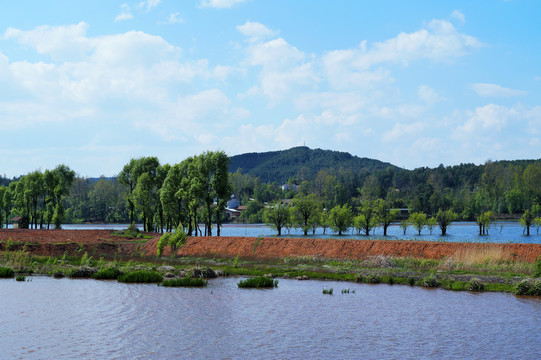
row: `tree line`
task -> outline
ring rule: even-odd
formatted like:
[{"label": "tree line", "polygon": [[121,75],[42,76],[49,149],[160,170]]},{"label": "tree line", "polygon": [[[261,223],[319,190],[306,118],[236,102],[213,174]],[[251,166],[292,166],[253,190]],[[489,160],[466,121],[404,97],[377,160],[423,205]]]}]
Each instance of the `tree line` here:
[{"label": "tree line", "polygon": [[[372,218],[381,222],[382,215],[374,216],[367,209],[408,209],[410,214],[419,214],[425,223],[422,228],[433,229],[438,213],[451,212],[454,220],[468,220],[477,222],[481,234],[485,233],[495,219],[506,217],[520,219],[527,229],[538,221],[541,201],[541,162],[532,160],[489,162],[482,165],[464,164],[455,166],[406,170],[391,166],[384,169],[330,168],[309,171],[302,167],[286,183],[298,186],[282,190],[281,183],[263,181],[258,177],[243,173],[242,169],[229,173],[229,158],[222,152],[208,152],[186,159],[175,165],[161,164],[156,157],[144,157],[130,160],[116,177],[93,179],[79,177],[64,164],[52,170],[36,171],[12,180],[0,176],[0,223],[6,225],[13,217],[20,217],[21,225],[34,228],[48,228],[65,223],[90,222],[123,223],[142,223],[146,231],[169,231],[182,225],[190,235],[212,235],[212,224],[218,224],[217,233],[222,222],[228,221],[224,209],[232,193],[246,207],[241,216],[241,221],[255,223],[268,222],[270,208],[285,199],[289,208],[304,209],[307,198],[318,203],[317,207],[323,219],[316,221],[303,209],[302,222],[288,220],[289,224],[296,224],[305,231],[310,231],[318,222],[320,227],[330,228],[329,216],[333,213],[333,221],[340,212],[348,219],[348,208],[353,220],[345,223],[365,234]],[[410,220],[409,224],[415,224],[413,218],[406,219],[396,213],[392,221]],[[338,229],[341,223],[333,225]]]},{"label": "tree line", "polygon": [[[35,171],[9,183],[9,186],[0,186],[0,223],[7,225],[12,218],[19,218],[18,223],[24,228],[49,228],[52,223],[57,229],[64,223],[89,221],[118,222],[128,221],[132,224],[141,221],[145,231],[170,231],[179,227],[185,228],[188,235],[212,235],[212,223],[217,224],[217,234],[220,235],[220,226],[224,219],[225,207],[231,193],[228,170],[229,158],[223,151],[205,153],[188,158],[177,164],[171,165],[167,164],[161,165],[157,157],[144,157],[131,159],[123,168],[116,179],[101,178],[96,181],[75,177],[75,173],[64,165],[59,165],[55,170]],[[202,231],[199,226],[200,222],[205,225]]]}]

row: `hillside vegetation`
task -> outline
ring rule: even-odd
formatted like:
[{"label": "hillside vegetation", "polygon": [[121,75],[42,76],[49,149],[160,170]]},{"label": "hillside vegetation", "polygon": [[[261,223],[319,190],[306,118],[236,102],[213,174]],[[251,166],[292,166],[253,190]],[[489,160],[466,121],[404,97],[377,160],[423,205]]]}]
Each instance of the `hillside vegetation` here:
[{"label": "hillside vegetation", "polygon": [[357,157],[345,152],[317,149],[312,149],[303,146],[281,151],[275,151],[260,153],[248,153],[230,157],[230,162],[229,171],[233,173],[240,169],[242,173],[257,177],[264,183],[271,182],[286,183],[289,179],[299,176],[309,178],[315,176],[320,170],[337,169],[341,168],[354,170],[356,172],[369,172],[377,169],[382,170],[389,167],[398,168],[394,165],[377,160]]}]

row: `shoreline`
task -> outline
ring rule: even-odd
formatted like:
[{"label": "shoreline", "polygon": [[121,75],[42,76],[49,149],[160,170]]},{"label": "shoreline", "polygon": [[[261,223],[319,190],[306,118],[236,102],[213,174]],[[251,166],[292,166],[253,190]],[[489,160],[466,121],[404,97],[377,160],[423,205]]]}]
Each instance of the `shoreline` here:
[{"label": "shoreline", "polygon": [[516,285],[525,279],[533,277],[541,251],[541,244],[452,243],[425,241],[397,240],[366,240],[258,237],[189,237],[184,245],[172,256],[168,246],[161,257],[156,256],[157,243],[161,235],[156,233],[141,233],[137,236],[129,236],[110,230],[5,230],[0,230],[0,266],[11,266],[18,273],[52,275],[57,272],[68,274],[85,267],[81,274],[89,274],[111,264],[135,267],[154,270],[158,265],[169,266],[174,276],[196,267],[207,267],[218,270],[227,275],[252,276],[272,275],[278,277],[305,279],[323,279],[375,283],[399,284],[446,288],[452,290],[469,290],[473,281],[481,283],[485,291],[514,292]]}]

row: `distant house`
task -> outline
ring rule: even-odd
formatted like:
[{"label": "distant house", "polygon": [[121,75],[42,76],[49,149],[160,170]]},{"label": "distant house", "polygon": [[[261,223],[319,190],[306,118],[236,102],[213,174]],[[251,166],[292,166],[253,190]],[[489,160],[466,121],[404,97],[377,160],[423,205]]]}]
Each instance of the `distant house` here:
[{"label": "distant house", "polygon": [[285,184],[281,186],[282,191],[290,190],[295,191],[297,191],[298,187],[298,185],[294,184]]},{"label": "distant house", "polygon": [[241,214],[246,208],[245,206],[241,206],[240,204],[240,200],[234,197],[236,196],[232,195],[230,200],[228,201],[227,206],[225,210],[229,215],[231,219],[231,220],[235,220],[239,218]]}]

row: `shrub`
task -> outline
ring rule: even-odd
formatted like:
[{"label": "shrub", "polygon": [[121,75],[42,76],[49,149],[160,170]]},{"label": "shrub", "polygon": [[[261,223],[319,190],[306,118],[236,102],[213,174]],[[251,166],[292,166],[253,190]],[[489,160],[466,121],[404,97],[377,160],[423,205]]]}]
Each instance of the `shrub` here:
[{"label": "shrub", "polygon": [[140,270],[139,271],[135,271],[124,274],[119,276],[118,279],[119,282],[128,283],[159,283],[163,281],[163,276],[154,271]]},{"label": "shrub", "polygon": [[81,267],[72,269],[67,272],[67,276],[73,278],[88,278],[92,277],[95,272],[96,274],[96,269],[88,267],[83,266]]},{"label": "shrub", "polygon": [[0,278],[10,278],[14,277],[14,271],[12,268],[6,267],[0,267]]},{"label": "shrub", "polygon": [[245,280],[241,280],[238,284],[239,289],[240,288],[273,288],[278,286],[278,280],[275,280],[269,277],[261,276],[262,277],[257,277],[249,278]]},{"label": "shrub", "polygon": [[140,234],[140,232],[139,228],[134,224],[132,224],[124,231],[124,235],[132,237],[138,237]]},{"label": "shrub", "polygon": [[438,287],[440,284],[438,280],[434,275],[430,275],[422,280],[422,286],[427,288]]},{"label": "shrub", "polygon": [[515,294],[520,295],[530,295],[541,296],[541,280],[536,280],[528,278],[523,280],[516,285]]},{"label": "shrub", "polygon": [[194,278],[187,277],[183,278],[171,279],[164,280],[162,284],[160,285],[167,287],[202,287],[207,286],[208,282],[205,280],[201,278]]},{"label": "shrub", "polygon": [[98,271],[92,275],[92,278],[102,280],[113,280],[118,278],[122,273],[118,268],[114,267],[110,267],[108,268],[104,268]]},{"label": "shrub", "polygon": [[157,244],[157,256],[159,257],[161,256],[166,245],[169,244],[169,240],[171,236],[171,233],[167,232],[160,237],[160,238]]},{"label": "shrub", "polygon": [[468,290],[471,291],[482,291],[484,288],[484,284],[477,278],[472,278],[469,283]]}]

